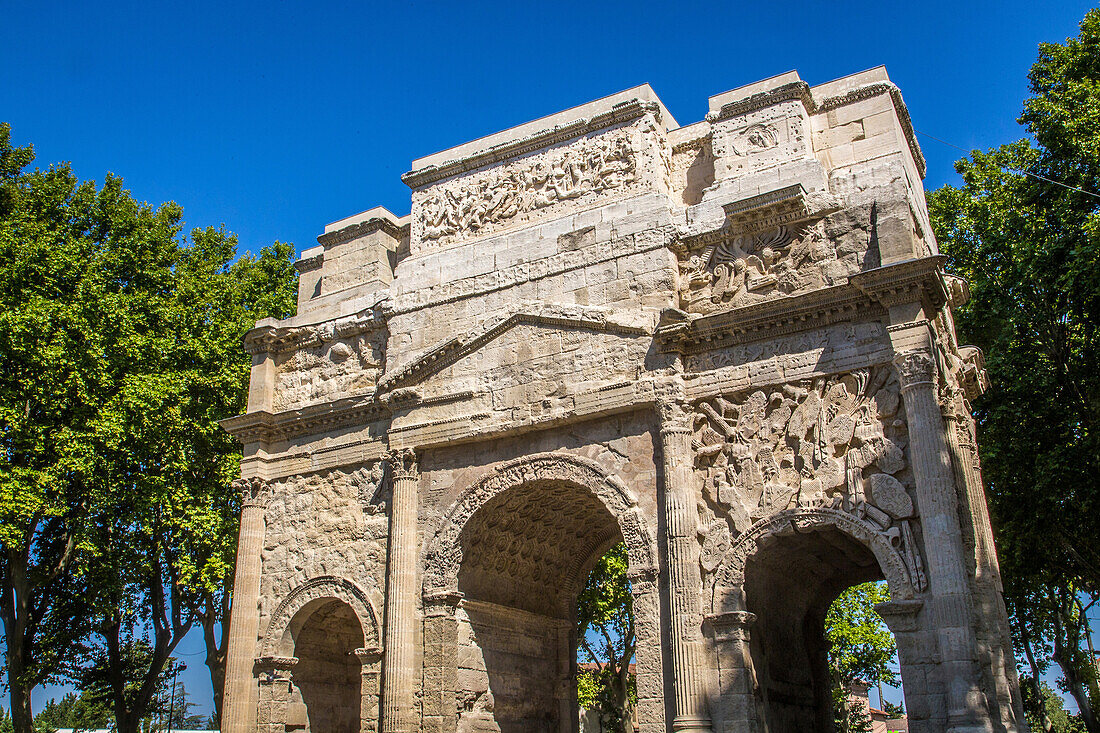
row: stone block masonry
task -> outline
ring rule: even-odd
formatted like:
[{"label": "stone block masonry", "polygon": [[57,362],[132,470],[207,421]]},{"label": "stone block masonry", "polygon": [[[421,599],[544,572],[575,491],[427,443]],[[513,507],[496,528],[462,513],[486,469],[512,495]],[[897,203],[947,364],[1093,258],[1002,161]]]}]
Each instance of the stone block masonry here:
[{"label": "stone block masonry", "polygon": [[1025,730],[968,403],[986,384],[980,351],[957,344],[950,311],[963,303],[966,287],[943,273],[922,190],[924,164],[902,96],[881,67],[813,87],[791,72],[711,97],[706,119],[681,127],[646,84],[416,161],[403,179],[412,191],[407,217],[374,208],[331,224],[301,259],[297,316],[259,322],[244,340],[253,362],[247,413],[223,423],[243,444],[241,538],[235,582],[223,729],[228,733],[577,732],[575,602],[593,562],[617,542],[627,546],[637,641],[638,723],[643,733],[830,731],[832,716],[823,622],[825,609],[845,587],[885,579],[892,599],[877,609],[897,638],[911,731],[1007,733]]}]

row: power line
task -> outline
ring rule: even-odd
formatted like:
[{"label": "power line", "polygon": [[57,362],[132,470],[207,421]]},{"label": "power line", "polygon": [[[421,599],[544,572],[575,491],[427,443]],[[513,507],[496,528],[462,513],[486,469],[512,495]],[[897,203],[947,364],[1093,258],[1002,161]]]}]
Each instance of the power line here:
[{"label": "power line", "polygon": [[[1007,166],[1001,166],[1012,172],[1027,176],[1080,193],[1100,199],[1100,194],[1095,193],[1081,188],[1062,183],[1028,171]],[[925,137],[961,151],[969,155],[973,152],[964,148],[918,130],[916,132]]]}]

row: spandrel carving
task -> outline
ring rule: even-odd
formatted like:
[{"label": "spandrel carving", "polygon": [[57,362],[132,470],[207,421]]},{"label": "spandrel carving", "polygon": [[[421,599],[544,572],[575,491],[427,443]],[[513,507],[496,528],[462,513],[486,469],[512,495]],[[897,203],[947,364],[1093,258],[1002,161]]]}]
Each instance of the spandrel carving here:
[{"label": "spandrel carving", "polygon": [[583,139],[572,145],[547,151],[536,156],[434,187],[420,205],[420,239],[441,244],[465,237],[496,231],[518,217],[556,204],[623,188],[636,181],[637,163],[631,127],[614,132]]}]

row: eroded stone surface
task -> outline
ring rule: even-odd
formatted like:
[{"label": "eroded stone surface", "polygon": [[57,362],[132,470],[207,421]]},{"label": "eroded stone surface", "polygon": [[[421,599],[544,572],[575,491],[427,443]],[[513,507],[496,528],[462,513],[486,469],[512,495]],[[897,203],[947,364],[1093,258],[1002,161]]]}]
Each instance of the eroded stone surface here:
[{"label": "eroded stone surface", "polygon": [[615,541],[628,547],[637,637],[638,721],[642,731],[829,731],[831,716],[822,624],[828,603],[849,584],[885,578],[893,600],[879,609],[898,639],[911,730],[1015,731],[1024,729],[968,402],[987,385],[979,351],[956,344],[950,310],[965,302],[966,284],[943,275],[920,184],[924,164],[903,102],[881,68],[811,88],[791,73],[715,96],[705,120],[680,128],[645,86],[425,158],[403,179],[412,188],[410,216],[399,218],[378,207],[331,225],[302,259],[298,316],[260,323],[245,341],[254,358],[248,413],[225,424],[245,444],[242,523],[224,727],[228,731],[572,731],[577,724],[573,603],[591,563]]}]

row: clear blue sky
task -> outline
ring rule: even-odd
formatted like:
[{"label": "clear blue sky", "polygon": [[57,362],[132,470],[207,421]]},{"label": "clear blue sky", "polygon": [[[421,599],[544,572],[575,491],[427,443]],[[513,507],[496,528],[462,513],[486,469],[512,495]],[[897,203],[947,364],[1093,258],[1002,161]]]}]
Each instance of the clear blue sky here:
[{"label": "clear blue sky", "polygon": [[[129,3],[12,2],[0,6],[0,120],[12,123],[16,144],[35,143],[39,164],[69,160],[80,177],[101,180],[107,171],[123,176],[136,197],[154,203],[172,199],[183,206],[188,226],[225,225],[252,251],[278,238],[308,249],[326,223],[377,205],[407,214],[409,190],[398,180],[414,158],[648,81],[682,125],[703,118],[708,96],[794,68],[812,85],[884,63],[903,93],[917,129],[966,148],[993,146],[1022,136],[1016,121],[1039,43],[1073,36],[1090,2],[810,2],[456,3],[133,2]],[[955,180],[952,164],[960,152],[923,138],[930,189]],[[187,687],[209,696],[201,655],[188,656]],[[199,652],[202,641],[192,634],[182,651]]]}]

